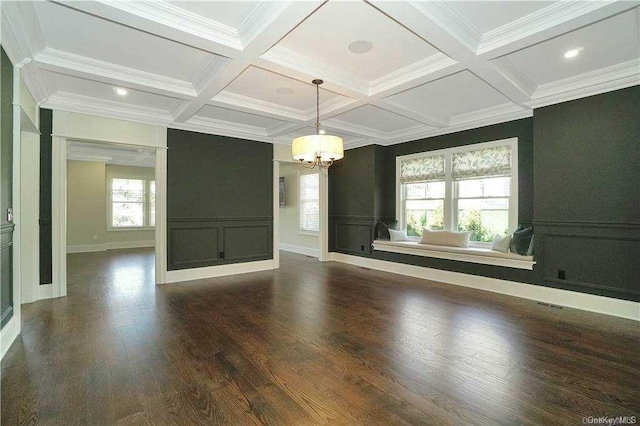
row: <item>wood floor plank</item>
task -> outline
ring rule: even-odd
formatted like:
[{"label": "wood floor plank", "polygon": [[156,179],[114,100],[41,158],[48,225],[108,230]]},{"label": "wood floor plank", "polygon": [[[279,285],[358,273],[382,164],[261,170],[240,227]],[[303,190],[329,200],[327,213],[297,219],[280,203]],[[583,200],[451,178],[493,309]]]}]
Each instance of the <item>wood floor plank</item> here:
[{"label": "wood floor plank", "polygon": [[583,416],[638,416],[640,412],[640,328],[636,322],[570,309],[550,309],[528,300],[375,271],[337,263],[320,263],[308,257],[282,252],[280,269],[155,287],[153,253],[149,248],[68,255],[68,297],[37,302],[23,306],[22,332],[1,363],[1,424],[92,425],[401,425],[405,424],[510,425],[581,424]]}]

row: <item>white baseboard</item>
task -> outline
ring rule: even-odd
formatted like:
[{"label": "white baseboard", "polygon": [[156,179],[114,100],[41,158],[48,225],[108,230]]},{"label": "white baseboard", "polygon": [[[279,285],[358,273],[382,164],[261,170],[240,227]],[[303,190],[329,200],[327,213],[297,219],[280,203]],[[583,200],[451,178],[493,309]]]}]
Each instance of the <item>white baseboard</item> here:
[{"label": "white baseboard", "polygon": [[48,299],[49,298],[53,298],[53,285],[51,284],[47,284],[45,285],[39,285],[37,291],[38,295],[37,293],[38,300]]},{"label": "white baseboard", "polygon": [[106,250],[106,244],[91,244],[89,245],[79,245],[67,246],[67,253],[70,254],[75,253],[98,252]]},{"label": "white baseboard", "polygon": [[145,240],[143,241],[139,241],[117,242],[110,242],[105,244],[107,250],[122,249],[132,248],[155,247],[155,240]]},{"label": "white baseboard", "polygon": [[279,249],[285,251],[301,254],[314,257],[319,257],[319,248],[311,248],[307,247],[288,244],[283,243],[279,243]]},{"label": "white baseboard", "polygon": [[7,352],[19,334],[20,330],[19,320],[14,315],[0,332],[0,360],[4,357]]},{"label": "white baseboard", "polygon": [[143,241],[135,241],[115,242],[111,242],[99,244],[81,245],[67,246],[67,253],[77,253],[98,252],[107,250],[122,249],[132,248],[153,247],[155,246],[155,240],[145,240]]},{"label": "white baseboard", "polygon": [[223,265],[188,269],[181,270],[167,271],[167,283],[174,283],[186,281],[210,278],[261,271],[274,269],[274,264],[273,260],[258,261]]},{"label": "white baseboard", "polygon": [[618,299],[565,290],[486,277],[386,261],[355,256],[332,252],[330,256],[331,260],[349,264],[407,276],[483,290],[528,299],[593,312],[640,321],[640,303]]}]

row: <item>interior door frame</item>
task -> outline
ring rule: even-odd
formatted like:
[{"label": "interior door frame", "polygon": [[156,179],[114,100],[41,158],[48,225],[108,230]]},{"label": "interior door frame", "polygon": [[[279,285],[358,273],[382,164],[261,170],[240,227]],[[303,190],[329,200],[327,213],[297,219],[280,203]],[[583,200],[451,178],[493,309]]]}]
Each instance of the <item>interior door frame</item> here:
[{"label": "interior door frame", "polygon": [[166,282],[166,258],[167,254],[166,235],[166,202],[167,148],[163,147],[99,140],[89,140],[77,138],[71,138],[53,134],[52,173],[52,248],[53,254],[52,265],[53,273],[51,297],[62,297],[67,295],[67,265],[66,256],[67,246],[66,242],[67,232],[67,143],[70,139],[83,142],[118,145],[141,148],[155,148],[156,160],[155,172],[156,186],[155,267],[155,276],[156,284],[162,284]]},{"label": "interior door frame", "polygon": [[[319,211],[320,209],[318,240],[318,257],[319,261],[324,262],[329,261],[328,244],[328,229],[329,225],[328,218],[328,171],[319,170],[320,185],[319,192]],[[274,154],[273,166],[273,253],[274,269],[279,268],[280,261],[279,250],[279,207],[279,185],[280,163],[299,164],[292,159],[276,158],[279,156]],[[275,144],[274,146],[274,152],[275,154]]]}]

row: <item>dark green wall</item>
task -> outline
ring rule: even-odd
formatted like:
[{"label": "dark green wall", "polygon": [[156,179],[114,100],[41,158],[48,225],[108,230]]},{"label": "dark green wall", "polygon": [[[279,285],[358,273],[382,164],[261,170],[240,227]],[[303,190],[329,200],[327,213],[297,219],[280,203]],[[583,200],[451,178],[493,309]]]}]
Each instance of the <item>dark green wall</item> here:
[{"label": "dark green wall", "polygon": [[268,259],[273,258],[272,233],[273,211],[273,146],[266,143],[179,130],[168,129],[168,143],[167,207],[168,269],[173,270]]},{"label": "dark green wall", "polygon": [[[330,168],[330,250],[372,258],[571,290],[631,300],[640,300],[640,113],[640,87],[621,90],[535,110],[534,117],[385,147],[365,147],[347,151],[344,163]],[[502,139],[518,137],[519,196],[518,203],[519,222],[534,225],[536,266],[533,271],[374,251],[369,248],[375,232],[375,221],[379,218],[389,220],[395,216],[395,160],[398,156]],[[565,271],[566,279],[558,279],[558,270]]]},{"label": "dark green wall", "polygon": [[519,216],[521,222],[530,223],[533,217],[533,120],[529,118],[385,147],[371,146],[348,150],[343,163],[330,168],[329,214],[330,221],[329,249],[334,251],[385,260],[527,283],[533,283],[533,272],[523,270],[424,257],[411,256],[371,250],[371,243],[376,233],[375,223],[380,219],[388,223],[395,220],[395,169],[397,156],[515,137],[519,139]]},{"label": "dark green wall", "polygon": [[8,208],[12,207],[13,135],[13,67],[4,49],[0,49],[0,170],[1,177],[0,188],[0,283],[0,328],[4,326],[13,316],[13,238],[14,224],[8,221],[6,213]]},{"label": "dark green wall", "polygon": [[[535,248],[537,256],[535,283],[632,300],[640,300],[640,85],[625,89],[534,110],[534,128]],[[565,270],[565,279],[558,278],[558,270]]]},{"label": "dark green wall", "polygon": [[371,240],[374,238],[376,220],[383,219],[384,193],[383,186],[385,175],[385,168],[384,147],[374,145],[348,150],[345,158],[331,166],[329,176],[329,250],[351,254],[364,255],[371,255]]},{"label": "dark green wall", "polygon": [[52,110],[46,109],[40,109],[40,167],[39,174],[40,178],[39,209],[39,240],[40,284],[50,284],[52,281],[52,118],[53,120]]}]

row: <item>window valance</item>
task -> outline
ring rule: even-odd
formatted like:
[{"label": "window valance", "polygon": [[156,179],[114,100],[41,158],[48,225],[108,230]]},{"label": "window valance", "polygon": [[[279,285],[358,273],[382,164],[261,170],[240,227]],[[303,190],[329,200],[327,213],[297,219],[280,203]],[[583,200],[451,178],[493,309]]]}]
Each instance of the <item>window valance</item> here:
[{"label": "window valance", "polygon": [[453,180],[460,180],[480,178],[501,177],[511,176],[511,146],[499,146],[498,147],[488,148],[478,150],[454,153],[452,157],[452,176]]},{"label": "window valance", "polygon": [[424,183],[428,182],[441,181],[445,179],[445,159],[444,155],[438,155],[412,159],[402,160],[400,167],[400,180],[402,184],[413,183]]}]

